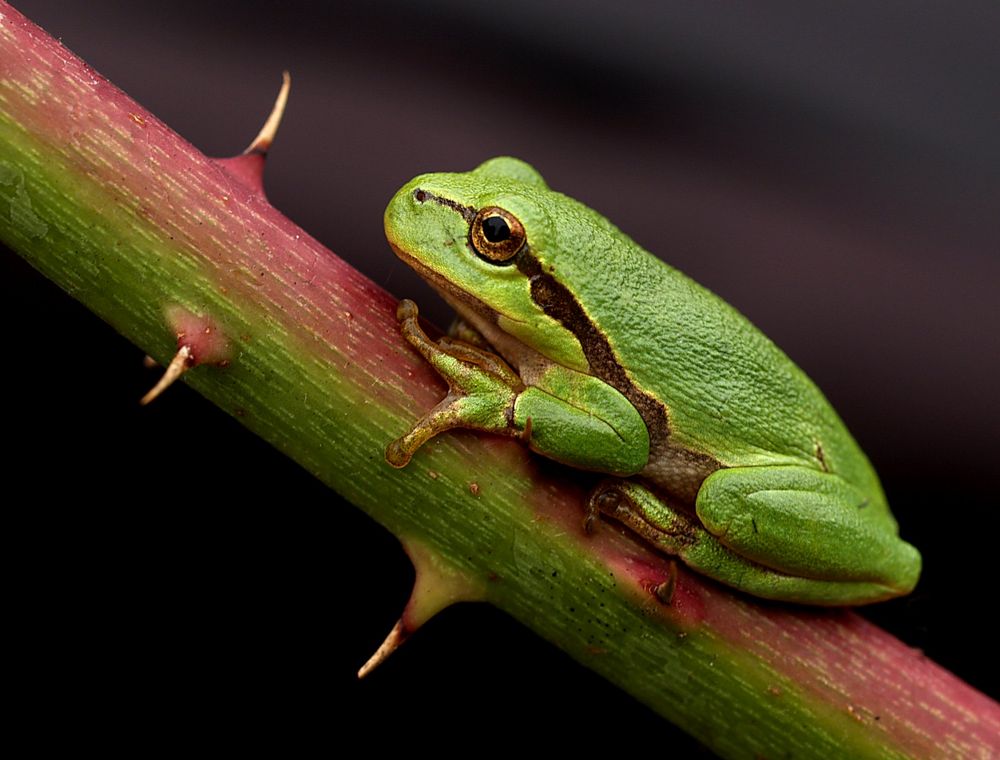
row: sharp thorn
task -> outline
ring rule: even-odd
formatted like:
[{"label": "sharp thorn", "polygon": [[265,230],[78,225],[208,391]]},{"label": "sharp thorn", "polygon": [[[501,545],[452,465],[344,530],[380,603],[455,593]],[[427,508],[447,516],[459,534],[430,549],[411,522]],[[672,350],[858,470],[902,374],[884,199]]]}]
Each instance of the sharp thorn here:
[{"label": "sharp thorn", "polygon": [[401,618],[394,626],[386,638],[376,651],[362,667],[358,671],[357,676],[359,679],[363,678],[383,662],[408,638],[409,634],[404,625]]},{"label": "sharp thorn", "polygon": [[243,152],[243,155],[254,153],[266,154],[272,144],[281,121],[287,102],[290,89],[290,75],[288,71],[282,73],[283,81],[271,112],[257,136]]},{"label": "sharp thorn", "polygon": [[181,376],[192,364],[192,354],[189,346],[185,344],[181,346],[171,361],[162,377],[156,384],[140,401],[140,405],[146,405],[155,399]]},{"label": "sharp thorn", "polygon": [[143,360],[143,366],[148,369],[151,369],[159,365],[157,361],[150,356],[146,355]]}]

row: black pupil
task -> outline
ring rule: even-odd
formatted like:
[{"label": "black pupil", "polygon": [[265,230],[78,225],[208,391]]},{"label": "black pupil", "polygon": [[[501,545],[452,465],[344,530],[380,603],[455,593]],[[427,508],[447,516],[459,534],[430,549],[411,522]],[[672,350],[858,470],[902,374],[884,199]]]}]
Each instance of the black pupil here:
[{"label": "black pupil", "polygon": [[500,216],[492,216],[484,219],[482,223],[482,227],[485,238],[492,243],[498,243],[506,240],[510,238],[510,229],[505,219]]}]

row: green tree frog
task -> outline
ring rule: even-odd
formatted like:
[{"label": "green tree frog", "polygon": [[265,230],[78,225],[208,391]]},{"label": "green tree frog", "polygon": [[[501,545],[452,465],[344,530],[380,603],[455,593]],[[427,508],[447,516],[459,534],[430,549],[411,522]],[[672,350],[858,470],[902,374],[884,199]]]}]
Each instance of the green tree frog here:
[{"label": "green tree frog", "polygon": [[531,165],[502,156],[464,173],[429,173],[411,180],[391,199],[384,216],[386,237],[397,255],[426,279],[461,316],[467,340],[430,340],[418,326],[416,305],[403,300],[397,313],[402,334],[450,384],[448,396],[385,451],[389,464],[403,468],[422,444],[448,428],[470,428],[522,439],[535,452],[574,467],[607,474],[588,499],[586,525],[603,513],[705,576],[759,597],[820,605],[864,604],[911,592],[922,563],[917,549],[902,540],[873,467],[820,391],[791,360],[732,306],[637,245],[600,214],[549,187]]}]

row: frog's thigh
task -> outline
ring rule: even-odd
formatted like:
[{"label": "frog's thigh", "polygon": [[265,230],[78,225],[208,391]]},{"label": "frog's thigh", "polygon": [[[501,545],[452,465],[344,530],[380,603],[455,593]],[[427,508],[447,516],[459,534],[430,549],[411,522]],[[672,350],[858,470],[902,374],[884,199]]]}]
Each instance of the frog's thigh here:
[{"label": "frog's thigh", "polygon": [[742,556],[786,574],[830,581],[867,581],[896,587],[919,574],[919,553],[898,538],[894,522],[878,504],[872,504],[859,492],[836,475],[795,466],[774,466],[725,469],[717,471],[705,480],[697,496],[697,513],[704,526],[724,544]]},{"label": "frog's thigh", "polygon": [[757,596],[768,599],[825,605],[858,604],[876,601],[897,595],[898,591],[881,583],[852,581],[820,580],[783,573],[752,561],[726,546],[704,528],[694,517],[675,509],[649,489],[633,480],[602,484],[594,496],[599,499],[611,492],[619,494],[619,499],[607,499],[600,509],[634,530],[661,550],[677,556],[691,568],[720,582]]},{"label": "frog's thigh", "polygon": [[649,436],[644,421],[632,405],[617,391],[597,380],[585,393],[557,396],[532,385],[519,395],[515,403],[514,422],[517,429],[523,430],[530,447],[539,453],[578,468],[618,475],[634,474],[647,464],[649,449]]}]

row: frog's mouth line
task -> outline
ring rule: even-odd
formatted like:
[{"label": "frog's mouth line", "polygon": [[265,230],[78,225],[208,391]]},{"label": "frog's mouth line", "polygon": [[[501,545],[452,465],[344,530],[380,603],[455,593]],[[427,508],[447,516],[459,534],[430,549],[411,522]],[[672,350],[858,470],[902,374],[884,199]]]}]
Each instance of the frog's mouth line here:
[{"label": "frog's mouth line", "polygon": [[466,291],[461,289],[432,269],[428,267],[391,240],[388,240],[390,246],[397,256],[415,271],[437,291],[443,299],[465,318],[467,309],[481,316],[496,325],[500,317],[518,324],[528,324],[523,320],[514,318],[507,314],[498,311]]}]

